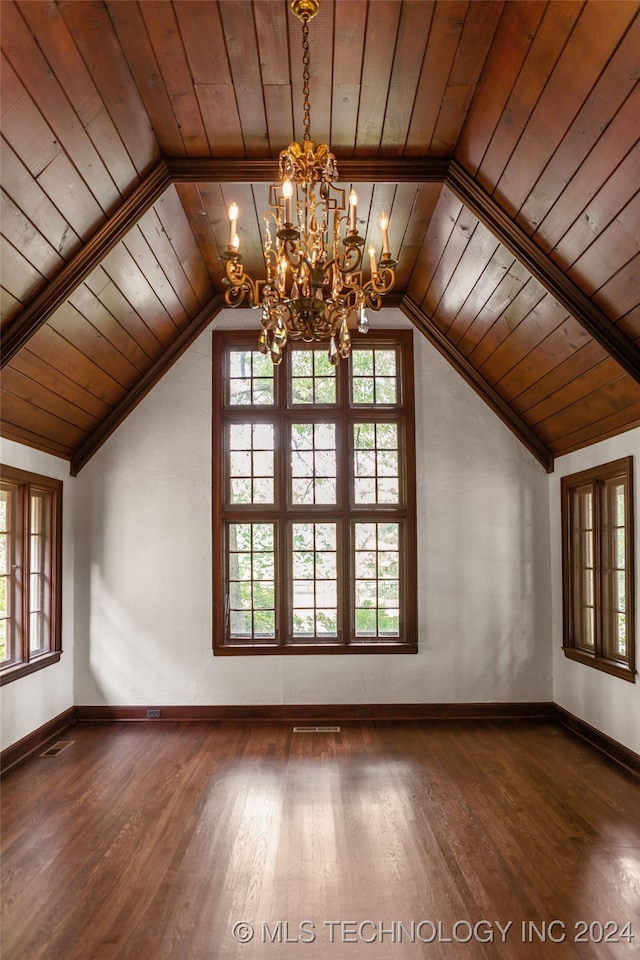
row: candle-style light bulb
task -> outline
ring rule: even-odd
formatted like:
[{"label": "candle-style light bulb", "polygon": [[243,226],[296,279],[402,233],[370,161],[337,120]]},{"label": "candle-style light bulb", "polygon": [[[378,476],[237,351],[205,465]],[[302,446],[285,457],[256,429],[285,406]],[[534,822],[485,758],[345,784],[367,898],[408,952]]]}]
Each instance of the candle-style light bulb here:
[{"label": "candle-style light bulb", "polygon": [[291,202],[293,191],[292,183],[286,178],[283,182],[282,190],[285,202],[285,211],[284,215],[285,223],[292,223],[291,208]]},{"label": "candle-style light bulb", "polygon": [[383,259],[388,259],[390,256],[388,234],[389,219],[384,211],[381,214],[379,222],[382,234],[383,246]]},{"label": "candle-style light bulb", "polygon": [[377,267],[375,255],[375,247],[371,244],[368,249],[369,256],[370,260],[370,267],[372,277],[377,271]]},{"label": "candle-style light bulb", "polygon": [[229,207],[228,213],[230,225],[229,240],[229,246],[234,248],[234,238],[236,238],[236,228],[239,211],[238,205],[234,202],[232,202]]},{"label": "candle-style light bulb", "polygon": [[352,188],[349,194],[350,216],[350,230],[356,233],[357,207],[357,194]]}]

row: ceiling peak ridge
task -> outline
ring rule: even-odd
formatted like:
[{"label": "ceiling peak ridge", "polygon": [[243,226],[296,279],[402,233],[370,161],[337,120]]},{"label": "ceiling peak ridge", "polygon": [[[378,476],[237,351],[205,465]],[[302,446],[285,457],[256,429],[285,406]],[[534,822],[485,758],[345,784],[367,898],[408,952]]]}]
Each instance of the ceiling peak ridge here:
[{"label": "ceiling peak ridge", "polygon": [[[354,182],[374,180],[378,182],[439,182],[447,186],[490,231],[575,318],[585,329],[636,382],[640,382],[640,350],[607,316],[523,231],[455,159],[426,157],[366,158],[351,157],[340,160],[341,179]],[[269,182],[277,171],[277,161],[240,158],[235,160],[211,158],[163,158],[140,184],[55,277],[29,301],[5,330],[0,366],[4,367],[41,327],[170,186],[179,183],[203,181],[216,182]]]}]

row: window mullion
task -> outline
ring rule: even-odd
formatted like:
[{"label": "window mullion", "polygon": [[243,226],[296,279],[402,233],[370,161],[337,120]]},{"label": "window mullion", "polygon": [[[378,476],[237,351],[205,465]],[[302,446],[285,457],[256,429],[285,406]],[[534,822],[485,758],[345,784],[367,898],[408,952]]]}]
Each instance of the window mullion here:
[{"label": "window mullion", "polygon": [[[214,636],[214,653],[324,652],[363,652],[375,648],[387,653],[400,636],[385,625],[348,648],[355,635],[355,522],[371,512],[379,535],[387,503],[395,526],[408,523],[406,471],[404,421],[397,399],[407,397],[392,380],[398,367],[399,341],[407,351],[409,336],[383,335],[367,346],[360,365],[357,404],[351,404],[352,361],[332,370],[320,353],[291,344],[280,366],[265,371],[252,342],[242,334],[214,334],[214,359],[232,382],[226,394],[224,382],[214,383],[214,424],[250,421],[273,423],[273,501],[260,507],[261,498],[271,501],[272,496],[263,482],[248,489],[245,472],[262,478],[265,458],[248,460],[245,448],[253,450],[242,430],[234,428],[233,442],[221,451],[225,467],[214,479],[214,499],[218,492],[218,520],[214,520],[214,545],[220,524],[270,522],[276,538],[271,576],[276,580],[272,597],[278,628],[273,641],[263,644],[257,633],[244,640],[242,617],[236,617],[238,634]],[[366,490],[355,490],[353,421],[398,424],[398,443],[389,442],[392,431],[385,425],[379,437],[375,426],[373,509],[367,507]],[[385,531],[378,580],[388,579],[394,551],[391,541]],[[393,585],[383,584],[375,595],[383,607],[394,601]],[[244,581],[242,550],[235,548],[233,583]],[[268,597],[260,586],[252,599],[259,607]],[[414,636],[402,645],[402,652],[416,652]],[[225,479],[232,469],[234,480],[231,496]],[[264,566],[259,557],[254,573],[260,580]],[[245,602],[239,594],[234,602],[241,611]],[[394,487],[405,485],[396,503]],[[230,552],[225,543],[220,543],[222,557]],[[404,566],[402,579],[415,574]],[[364,606],[369,606],[369,592],[363,591]],[[214,444],[222,431],[214,426]],[[372,466],[363,454],[363,470]],[[219,578],[213,595],[221,596]]]},{"label": "window mullion", "polygon": [[[602,537],[603,547],[602,602],[603,646],[602,655],[612,661],[626,661],[626,656],[620,654],[619,642],[620,593],[619,573],[624,577],[624,596],[622,602],[623,615],[625,619],[625,647],[629,647],[626,641],[627,625],[626,611],[630,608],[628,593],[629,578],[628,573],[629,564],[628,551],[630,543],[626,522],[619,523],[617,502],[615,494],[616,488],[622,487],[626,515],[629,501],[628,492],[628,482],[624,475],[610,477],[603,485],[603,514]],[[624,557],[619,558],[619,531],[623,534],[625,544]]]},{"label": "window mullion", "polygon": [[605,628],[603,606],[603,579],[606,562],[605,554],[606,546],[606,532],[604,528],[605,506],[605,485],[600,479],[594,483],[594,516],[593,520],[594,528],[594,597],[595,619],[594,652],[596,657],[600,658],[605,655],[604,642],[604,634]]},{"label": "window mullion", "polygon": [[279,646],[286,646],[290,636],[289,611],[290,605],[288,593],[292,583],[292,555],[290,521],[288,509],[290,486],[290,446],[287,385],[290,381],[290,355],[285,353],[284,361],[275,371],[276,395],[275,447],[276,453],[274,464],[274,495],[277,518],[275,531],[276,623],[276,634]]},{"label": "window mullion", "polygon": [[22,614],[20,606],[20,579],[22,572],[19,568],[21,561],[20,546],[21,540],[20,529],[22,514],[21,508],[22,498],[22,488],[17,485],[8,485],[7,489],[9,494],[7,498],[6,543],[5,600],[7,616],[5,623],[5,655],[8,666],[20,660],[18,653],[21,649],[21,622]]},{"label": "window mullion", "polygon": [[612,628],[613,624],[612,611],[613,596],[612,591],[612,569],[614,561],[612,538],[613,534],[612,518],[609,501],[609,482],[601,481],[600,486],[600,580],[599,586],[600,624],[600,642],[599,655],[604,658],[612,659]]},{"label": "window mullion", "polygon": [[289,617],[288,611],[290,606],[288,593],[292,580],[291,538],[290,523],[282,509],[275,523],[274,540],[276,555],[275,571],[276,583],[275,587],[276,597],[276,634],[278,646],[286,646],[290,638]]},{"label": "window mullion", "polygon": [[[633,560],[633,462],[631,456],[611,463],[588,469],[561,480],[563,534],[564,650],[565,656],[635,683]],[[585,642],[583,627],[585,600],[585,572],[589,564],[592,574],[592,630],[588,632],[589,643]],[[593,518],[586,524],[583,515],[586,494],[591,498]],[[585,544],[588,529],[591,533],[592,549]]]},{"label": "window mullion", "polygon": [[28,485],[22,485],[21,490],[20,519],[19,530],[19,566],[21,577],[20,620],[20,661],[27,664],[30,657],[30,619],[29,615],[30,607],[30,543],[31,499]]},{"label": "window mullion", "polygon": [[[2,466],[2,482],[11,492],[8,525],[10,536],[7,546],[7,602],[9,618],[7,627],[8,657],[0,675],[0,684],[7,683],[59,660],[61,653],[61,643],[62,483],[8,466]],[[32,637],[31,611],[33,607],[36,626]],[[37,520],[36,529],[32,532],[32,520]],[[37,583],[32,584],[32,571]]]},{"label": "window mullion", "polygon": [[350,367],[344,363],[339,371],[338,450],[339,491],[341,500],[340,525],[338,533],[339,565],[339,586],[338,601],[340,605],[341,638],[344,645],[350,645],[353,633],[353,541],[351,521],[353,459],[352,426],[350,414]]}]

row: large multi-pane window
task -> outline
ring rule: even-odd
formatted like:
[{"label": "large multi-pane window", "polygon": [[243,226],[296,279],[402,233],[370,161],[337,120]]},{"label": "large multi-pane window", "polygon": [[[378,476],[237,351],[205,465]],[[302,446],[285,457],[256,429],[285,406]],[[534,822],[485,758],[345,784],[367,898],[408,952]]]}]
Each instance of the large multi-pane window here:
[{"label": "large multi-pane window", "polygon": [[632,461],[630,457],[563,478],[562,483],[564,604],[564,651],[567,656],[629,680],[635,681],[634,641],[633,496]]},{"label": "large multi-pane window", "polygon": [[349,359],[332,367],[324,344],[288,344],[283,362],[277,367],[257,350],[254,333],[220,332],[214,334],[214,647],[215,653],[416,652],[416,619],[415,457],[411,331],[357,338]]},{"label": "large multi-pane window", "polygon": [[0,470],[0,682],[5,683],[59,660],[61,651],[60,640],[61,482],[4,466]]}]

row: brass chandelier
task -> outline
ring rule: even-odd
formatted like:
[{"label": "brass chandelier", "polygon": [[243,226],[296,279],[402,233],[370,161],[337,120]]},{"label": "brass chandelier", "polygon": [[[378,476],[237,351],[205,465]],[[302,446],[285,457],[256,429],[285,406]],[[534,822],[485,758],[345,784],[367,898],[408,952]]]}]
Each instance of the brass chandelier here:
[{"label": "brass chandelier", "polygon": [[304,117],[304,142],[294,142],[279,154],[279,183],[270,185],[263,249],[267,275],[265,280],[255,280],[244,271],[237,232],[239,210],[235,202],[229,206],[230,240],[223,256],[225,264],[225,303],[234,308],[247,300],[250,305],[262,309],[262,328],[259,338],[259,351],[270,355],[274,364],[281,363],[287,340],[329,341],[329,360],[335,365],[348,356],[351,348],[350,321],[362,334],[367,332],[369,324],[365,308],[380,310],[383,296],[394,287],[396,261],[390,256],[388,236],[389,220],[385,213],[381,213],[382,254],[377,262],[375,246],[368,247],[370,279],[366,281],[362,268],[365,239],[357,233],[357,194],[351,188],[346,205],[345,191],[333,185],[338,178],[336,158],[327,144],[316,145],[310,136],[309,71],[309,22],[319,11],[319,0],[290,0],[290,7],[302,25]]}]

